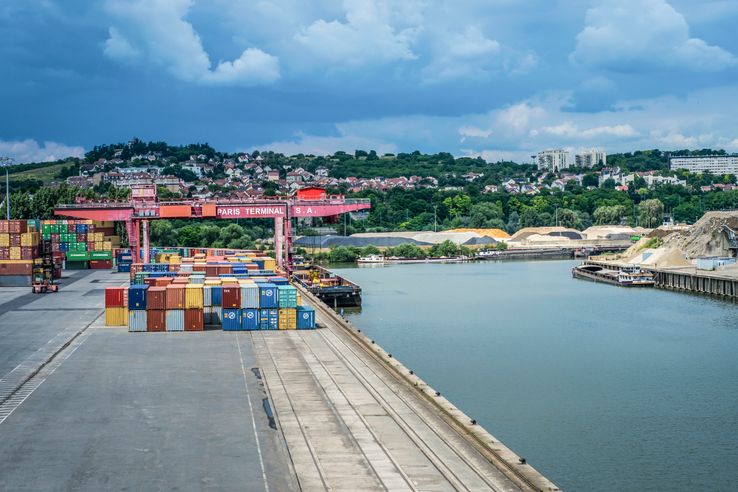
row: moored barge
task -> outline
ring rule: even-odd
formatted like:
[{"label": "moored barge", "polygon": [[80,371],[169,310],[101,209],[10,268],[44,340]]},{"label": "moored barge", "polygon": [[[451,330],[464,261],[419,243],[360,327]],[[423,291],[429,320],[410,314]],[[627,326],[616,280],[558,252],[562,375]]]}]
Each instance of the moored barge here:
[{"label": "moored barge", "polygon": [[361,288],[354,283],[320,266],[314,265],[307,268],[293,271],[293,280],[303,286],[327,305],[334,308],[345,307],[361,307]]},{"label": "moored barge", "polygon": [[617,270],[607,269],[597,265],[587,264],[577,266],[572,269],[572,274],[574,278],[582,279],[625,287],[652,287],[655,283],[653,274],[642,270],[636,266],[632,266],[622,267]]}]

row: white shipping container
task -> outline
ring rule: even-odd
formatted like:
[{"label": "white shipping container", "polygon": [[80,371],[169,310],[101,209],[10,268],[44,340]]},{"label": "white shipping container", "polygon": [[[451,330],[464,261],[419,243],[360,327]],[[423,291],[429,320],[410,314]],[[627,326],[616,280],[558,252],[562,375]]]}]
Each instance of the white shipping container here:
[{"label": "white shipping container", "polygon": [[[203,304],[206,308],[210,306],[212,306],[212,287],[210,286],[204,286],[203,289]],[[207,319],[205,321],[207,324]]]},{"label": "white shipping container", "polygon": [[166,310],[166,331],[184,331],[184,310]]},{"label": "white shipping container", "polygon": [[259,287],[256,283],[251,285],[247,285],[241,286],[241,309],[252,308],[259,308]]},{"label": "white shipping container", "polygon": [[147,312],[144,310],[129,310],[129,332],[147,332]]}]

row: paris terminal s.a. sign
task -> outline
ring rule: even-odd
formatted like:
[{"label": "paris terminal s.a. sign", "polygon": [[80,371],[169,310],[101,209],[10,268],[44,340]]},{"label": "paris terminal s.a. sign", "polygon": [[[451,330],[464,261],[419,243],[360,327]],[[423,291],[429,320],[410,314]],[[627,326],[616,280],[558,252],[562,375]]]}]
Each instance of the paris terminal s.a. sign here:
[{"label": "paris terminal s.a. sign", "polygon": [[[266,205],[248,205],[238,206],[218,205],[216,212],[218,218],[263,218],[286,217],[286,205]],[[290,217],[322,217],[341,214],[342,210],[335,205],[296,205],[290,207]]]}]

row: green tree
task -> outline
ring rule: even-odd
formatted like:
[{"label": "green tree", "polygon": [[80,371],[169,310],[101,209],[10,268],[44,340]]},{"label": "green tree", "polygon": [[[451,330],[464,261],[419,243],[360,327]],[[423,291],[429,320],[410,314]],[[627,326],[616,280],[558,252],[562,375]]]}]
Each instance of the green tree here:
[{"label": "green tree", "polygon": [[624,216],[626,215],[626,210],[624,206],[620,205],[599,206],[594,212],[594,216],[597,223],[601,225],[608,224],[619,224]]},{"label": "green tree", "polygon": [[157,246],[178,246],[178,235],[172,224],[169,220],[155,220],[150,222],[150,229],[149,231],[151,243]]},{"label": "green tree", "polygon": [[663,219],[664,207],[663,203],[657,199],[649,199],[641,202],[638,206],[640,220],[640,224],[646,227],[654,227],[660,225]]},{"label": "green tree", "polygon": [[495,203],[483,202],[472,205],[470,211],[469,226],[473,228],[499,228],[501,229],[505,227],[503,209],[501,203]]}]

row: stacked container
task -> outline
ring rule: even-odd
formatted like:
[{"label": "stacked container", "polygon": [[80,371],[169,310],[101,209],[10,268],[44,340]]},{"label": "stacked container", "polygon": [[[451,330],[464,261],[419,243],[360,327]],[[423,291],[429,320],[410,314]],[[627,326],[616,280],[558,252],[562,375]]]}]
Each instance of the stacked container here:
[{"label": "stacked container", "polygon": [[0,286],[31,286],[34,270],[34,264],[38,263],[40,256],[40,235],[35,229],[35,221],[15,220],[0,220]]},{"label": "stacked container", "polygon": [[129,287],[128,295],[129,321],[128,327],[130,332],[147,332],[147,319],[146,306],[148,285],[142,284],[143,285],[136,284]]},{"label": "stacked container", "polygon": [[147,316],[147,331],[152,332],[158,332],[165,331],[166,326],[165,322],[166,318],[166,287],[156,286],[151,286],[146,290],[147,296],[146,304]]},{"label": "stacked container", "polygon": [[128,288],[124,287],[109,287],[105,289],[105,322],[106,326],[125,326],[128,322],[127,297]]}]

